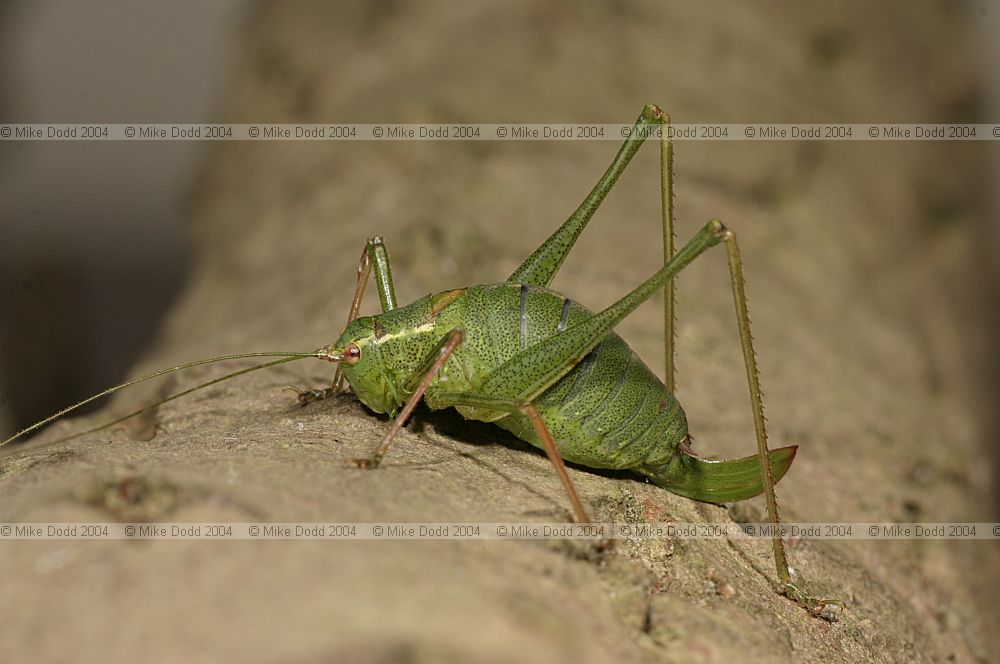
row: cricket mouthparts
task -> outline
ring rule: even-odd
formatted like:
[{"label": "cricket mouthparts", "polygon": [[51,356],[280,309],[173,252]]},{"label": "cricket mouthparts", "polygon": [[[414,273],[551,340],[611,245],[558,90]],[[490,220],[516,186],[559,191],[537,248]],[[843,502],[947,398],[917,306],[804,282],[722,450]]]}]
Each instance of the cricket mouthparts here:
[{"label": "cricket mouthparts", "polygon": [[345,358],[343,352],[335,349],[334,345],[329,345],[319,349],[314,353],[317,358],[328,361],[332,363],[341,361]]}]

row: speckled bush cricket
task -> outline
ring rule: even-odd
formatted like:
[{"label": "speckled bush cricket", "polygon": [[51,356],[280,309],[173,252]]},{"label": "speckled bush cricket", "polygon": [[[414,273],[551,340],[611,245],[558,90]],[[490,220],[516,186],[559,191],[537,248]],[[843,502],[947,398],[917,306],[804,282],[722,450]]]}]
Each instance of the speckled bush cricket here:
[{"label": "speckled bush cricket", "polygon": [[[338,364],[331,388],[299,391],[299,401],[304,404],[341,392],[345,379],[359,399],[374,412],[390,414],[394,421],[370,457],[351,461],[357,468],[376,469],[421,398],[432,410],[453,407],[465,418],[494,423],[545,451],[565,488],[578,522],[590,520],[565,468],[563,458],[592,468],[633,469],[667,490],[697,500],[718,503],[742,500],[764,493],[769,519],[775,527],[772,545],[780,587],[786,595],[813,610],[828,602],[809,598],[793,584],[777,527],[780,523],[773,485],[787,472],[796,452],[795,446],[769,451],[739,250],[735,235],[718,220],[710,221],[677,252],[674,246],[672,174],[673,156],[668,117],[660,108],[647,104],[606,172],[573,214],[502,283],[449,290],[422,298],[407,306],[397,306],[387,248],[380,236],[369,239],[363,250],[347,325],[337,342],[308,353],[250,353],[211,358],[163,370],[109,389],[9,437],[3,445],[89,402],[140,381],[209,362],[250,357],[280,358],[212,380],[158,402],[155,406],[201,388],[258,369],[310,357]],[[757,454],[734,460],[704,460],[692,453],[685,415],[674,395],[674,277],[698,256],[717,244],[725,245],[753,413]],[[641,285],[596,315],[569,298],[547,288],[579,236],[646,138],[660,135],[664,266]],[[660,288],[665,288],[665,383],[661,382],[612,329]],[[380,315],[359,317],[359,308],[367,283],[374,276],[382,309]],[[105,428],[154,406],[150,406],[98,428]]]}]

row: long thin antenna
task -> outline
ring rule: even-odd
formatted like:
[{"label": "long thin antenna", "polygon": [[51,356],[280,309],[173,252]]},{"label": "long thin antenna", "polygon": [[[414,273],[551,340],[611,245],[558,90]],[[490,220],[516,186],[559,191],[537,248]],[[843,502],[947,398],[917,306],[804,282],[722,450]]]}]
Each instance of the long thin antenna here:
[{"label": "long thin antenna", "polygon": [[282,359],[247,368],[210,381],[168,397],[111,422],[57,441],[60,442],[109,427],[184,395],[230,378],[271,366],[306,358],[326,358],[320,351],[307,352],[259,352],[228,355],[205,359],[160,370],[151,374],[131,380],[103,391],[62,410],[22,430],[0,443],[1,447],[89,403],[128,387],[169,373],[215,362],[254,357],[281,357]]}]

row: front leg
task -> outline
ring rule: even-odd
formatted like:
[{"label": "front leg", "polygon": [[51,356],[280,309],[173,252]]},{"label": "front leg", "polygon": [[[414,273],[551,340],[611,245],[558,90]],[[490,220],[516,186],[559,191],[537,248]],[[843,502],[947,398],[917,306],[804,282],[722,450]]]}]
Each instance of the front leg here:
[{"label": "front leg", "polygon": [[[383,313],[395,309],[397,305],[391,271],[389,256],[382,237],[377,235],[368,239],[360,257],[357,273],[356,288],[345,326],[346,327],[358,317],[361,303],[366,289],[369,277],[374,269],[375,280]],[[333,377],[332,388],[327,396],[343,391],[344,378],[339,364]]]},{"label": "front leg", "polygon": [[[369,279],[373,272],[383,313],[397,308],[389,256],[382,237],[377,235],[368,239],[359,259],[355,290],[346,320],[345,327],[357,318]],[[292,388],[296,390],[298,403],[303,406],[331,397],[344,391],[344,379],[339,363],[334,374],[331,387],[306,389]]]},{"label": "front leg", "polygon": [[309,404],[329,398],[335,395],[336,391],[334,387],[322,388],[314,388],[304,389],[289,385],[287,389],[296,392],[298,404],[303,407]]}]

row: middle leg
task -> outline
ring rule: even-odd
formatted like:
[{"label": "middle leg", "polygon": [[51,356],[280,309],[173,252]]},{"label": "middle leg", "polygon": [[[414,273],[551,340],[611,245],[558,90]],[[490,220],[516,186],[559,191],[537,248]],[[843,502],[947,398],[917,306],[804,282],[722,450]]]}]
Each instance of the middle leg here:
[{"label": "middle leg", "polygon": [[482,394],[451,392],[441,392],[434,395],[435,402],[439,405],[451,407],[466,406],[492,412],[513,413],[519,412],[529,420],[542,443],[547,456],[562,484],[569,498],[577,524],[591,522],[566,468],[565,464],[548,427],[531,402],[522,400],[498,398]]}]

